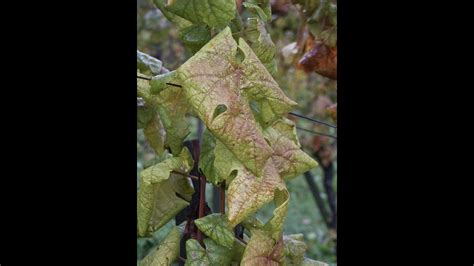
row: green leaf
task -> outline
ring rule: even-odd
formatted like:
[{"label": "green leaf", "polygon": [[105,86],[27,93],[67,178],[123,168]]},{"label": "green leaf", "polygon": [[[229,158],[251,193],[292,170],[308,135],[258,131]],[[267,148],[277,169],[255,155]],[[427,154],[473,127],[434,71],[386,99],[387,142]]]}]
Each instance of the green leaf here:
[{"label": "green leaf", "polygon": [[185,28],[180,31],[180,37],[184,44],[191,52],[193,54],[197,52],[200,49],[211,39],[211,35],[210,30],[206,25],[200,24],[196,24]]},{"label": "green leaf", "polygon": [[144,134],[151,147],[152,147],[156,154],[162,154],[164,150],[164,145],[166,134],[165,130],[162,123],[156,110],[154,110],[154,114],[152,118],[143,128]]},{"label": "green leaf", "polygon": [[187,266],[196,266],[211,265],[211,263],[206,253],[206,250],[201,246],[197,240],[193,239],[188,239],[186,242],[186,256],[187,258],[185,264]]},{"label": "green leaf", "polygon": [[247,230],[252,231],[255,229],[263,229],[264,224],[256,217],[256,214],[251,214],[253,215],[249,215],[246,219],[242,221],[242,224]]},{"label": "green leaf", "polygon": [[243,6],[250,10],[250,12],[256,12],[260,18],[264,21],[270,21],[272,16],[271,9],[271,4],[270,0],[246,0],[243,4]]},{"label": "green leaf", "polygon": [[223,179],[227,180],[228,188],[228,192],[226,200],[228,211],[228,218],[230,226],[233,227],[244,220],[248,216],[255,212],[265,204],[271,201],[274,197],[275,188],[285,189],[284,181],[279,176],[272,160],[268,160],[262,177],[257,177],[244,167],[226,147],[216,139],[216,144],[214,150],[214,168],[218,176],[223,178],[218,178],[216,182],[220,183]]},{"label": "green leaf", "polygon": [[276,52],[276,48],[270,36],[267,32],[264,22],[260,18],[255,17],[247,19],[247,25],[245,37],[250,44],[250,46],[259,59],[265,66],[269,72],[273,75],[276,73],[276,64],[274,59]]},{"label": "green leaf", "polygon": [[139,265],[142,266],[152,266],[165,265],[169,265],[178,258],[180,249],[180,234],[176,226],[175,226],[169,233],[164,240],[158,247],[158,249],[151,253],[142,260]]},{"label": "green leaf", "polygon": [[[218,139],[255,175],[261,176],[267,159],[271,156],[272,150],[264,139],[260,127],[255,120],[249,105],[249,99],[255,100],[266,107],[266,121],[273,121],[293,107],[295,103],[286,97],[277,84],[243,39],[239,39],[239,46],[235,41],[229,28],[226,28],[209,42],[198,52],[177,70],[179,76],[188,101],[213,135]],[[240,53],[242,62],[236,57]],[[219,108],[225,111],[216,113]]]},{"label": "green leaf", "polygon": [[149,55],[144,53],[137,50],[137,67],[143,72],[149,71],[154,75],[156,75],[168,72],[164,67],[163,69],[163,65],[161,61]]},{"label": "green leaf", "polygon": [[304,258],[304,259],[301,265],[304,266],[329,266],[329,264],[322,262],[313,260],[308,258]]},{"label": "green leaf", "polygon": [[246,266],[261,265],[272,265],[279,266],[283,261],[283,239],[276,241],[271,237],[264,231],[260,230],[254,230],[246,248],[240,265]]},{"label": "green leaf", "polygon": [[269,17],[265,13],[261,7],[255,4],[248,2],[244,2],[243,5],[245,7],[248,9],[252,10],[253,9],[258,15],[262,20],[267,21]]},{"label": "green leaf", "polygon": [[280,175],[286,179],[291,179],[317,166],[317,162],[300,149],[299,145],[286,136],[290,133],[286,131],[282,133],[273,127],[268,127],[264,133],[266,138],[274,151],[271,157]]},{"label": "green leaf", "polygon": [[216,243],[211,239],[205,239],[204,242],[206,249],[201,246],[197,240],[193,239],[186,240],[186,253],[187,257],[185,265],[188,266],[192,266],[215,265],[213,266],[229,265],[233,257],[231,253],[232,251],[227,248],[221,246]]},{"label": "green leaf", "polygon": [[282,237],[284,222],[285,222],[288,210],[288,206],[290,195],[286,188],[283,190],[275,190],[274,201],[277,207],[274,211],[272,217],[262,229],[269,231],[273,239],[276,240],[280,239]]},{"label": "green leaf", "polygon": [[191,26],[192,24],[190,21],[183,18],[167,10],[164,0],[153,0],[153,2],[160,10],[167,19],[176,25],[181,29],[184,28]]},{"label": "green leaf", "polygon": [[291,120],[283,117],[275,122],[272,126],[275,130],[276,130],[282,135],[289,139],[293,142],[299,147],[301,147],[296,131],[296,127],[295,123]]},{"label": "green leaf", "polygon": [[234,18],[236,7],[235,0],[174,0],[171,4],[165,7],[166,10],[196,24],[206,24],[212,27],[221,26],[225,25]]},{"label": "green leaf", "polygon": [[231,250],[225,247],[220,245],[211,239],[207,238],[209,239],[204,239],[204,243],[206,247],[206,252],[209,259],[212,265],[220,266],[225,265],[230,265],[231,262],[233,258],[233,254],[235,254],[236,250]]},{"label": "green leaf", "polygon": [[305,253],[308,248],[308,247],[305,242],[304,244],[303,238],[303,234],[294,234],[290,235],[287,235],[283,236],[285,261],[287,265],[301,265],[303,262]]},{"label": "green leaf", "polygon": [[175,78],[175,70],[170,72],[154,76],[151,80],[150,83],[150,93],[153,94],[157,94],[163,90],[167,88],[167,87],[166,83],[171,82],[172,82],[173,78]]},{"label": "green leaf", "polygon": [[248,216],[253,213],[272,200],[276,189],[285,189],[285,184],[278,174],[276,169],[271,160],[269,160],[263,172],[263,176],[260,178],[255,177],[250,171],[243,167],[239,169],[236,176],[229,185],[228,191],[228,195],[226,199],[228,208],[228,219],[231,226],[234,227]]},{"label": "green leaf", "polygon": [[234,244],[234,233],[231,226],[228,223],[225,215],[221,214],[211,214],[196,220],[194,222],[197,226],[202,232],[220,245],[228,248],[232,248]]},{"label": "green leaf", "polygon": [[143,128],[155,117],[156,111],[153,107],[148,106],[144,105],[146,106],[137,107],[137,129],[141,129]]},{"label": "green leaf", "polygon": [[176,195],[177,192],[189,191],[189,188],[177,189],[178,180],[186,177],[173,175],[170,179],[170,174],[173,170],[187,173],[192,167],[189,162],[188,157],[190,156],[188,149],[183,149],[180,157],[172,157],[165,160],[142,171],[140,175],[140,189],[138,193],[137,209],[138,213],[138,232],[140,236],[146,235],[149,231],[153,231],[157,230],[175,216],[181,210],[190,204]]},{"label": "green leaf", "polygon": [[222,180],[217,173],[216,167],[214,166],[214,162],[216,158],[215,153],[216,141],[213,135],[207,130],[205,130],[202,136],[202,141],[200,157],[199,162],[199,167],[202,171],[206,177],[206,180],[209,181],[215,185],[218,185]]},{"label": "green leaf", "polygon": [[[189,106],[185,98],[183,89],[181,88],[170,85],[166,85],[166,88],[161,91],[155,98],[158,103],[158,110],[164,127],[166,131],[166,143],[171,149],[173,155],[177,155],[181,152],[185,138],[190,134],[189,126],[186,118],[186,114],[189,110]],[[179,80],[173,79],[171,84],[179,84]]]}]

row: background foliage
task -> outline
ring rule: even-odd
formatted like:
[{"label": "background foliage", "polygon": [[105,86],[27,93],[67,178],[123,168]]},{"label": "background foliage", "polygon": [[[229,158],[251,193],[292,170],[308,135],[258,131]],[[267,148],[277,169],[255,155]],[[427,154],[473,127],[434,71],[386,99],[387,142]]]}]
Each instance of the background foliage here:
[{"label": "background foliage", "polygon": [[[272,1],[273,16],[270,23],[267,23],[267,28],[276,47],[277,71],[274,77],[287,96],[297,102],[298,106],[294,110],[299,113],[322,120],[333,122],[326,108],[337,101],[336,81],[327,78],[315,73],[307,73],[296,67],[292,45],[299,37],[298,33],[301,25],[301,12],[298,7],[286,1]],[[335,230],[329,230],[303,176],[299,176],[286,184],[292,196],[284,229],[284,235],[303,233],[305,242],[310,246],[307,252],[308,257],[331,263],[336,263],[335,245],[336,235]],[[139,50],[162,60],[164,66],[171,70],[176,69],[192,55],[181,43],[177,27],[167,20],[157,8],[148,0],[137,0],[137,45]],[[303,131],[297,131],[303,148],[309,154],[314,154],[318,148],[318,142],[329,142],[333,148],[327,158],[334,162],[334,177],[332,186],[337,194],[337,165],[336,142],[331,139]],[[142,170],[145,163],[153,159],[154,154],[151,148],[144,140],[143,130],[137,130],[137,148],[138,152],[137,169],[137,175]],[[322,167],[318,167],[313,170],[314,180],[319,188],[321,197],[327,205],[327,196],[324,190]],[[335,130],[313,124],[301,119],[295,119],[298,126],[316,131],[329,133],[336,135]],[[265,222],[272,216],[273,206],[264,206],[259,213],[261,220]],[[197,138],[197,120],[193,118],[188,118],[191,125],[191,133],[187,139]],[[208,186],[207,201],[212,202],[213,192],[211,186]],[[156,240],[165,237],[157,235]],[[145,246],[153,243],[141,243]]]}]

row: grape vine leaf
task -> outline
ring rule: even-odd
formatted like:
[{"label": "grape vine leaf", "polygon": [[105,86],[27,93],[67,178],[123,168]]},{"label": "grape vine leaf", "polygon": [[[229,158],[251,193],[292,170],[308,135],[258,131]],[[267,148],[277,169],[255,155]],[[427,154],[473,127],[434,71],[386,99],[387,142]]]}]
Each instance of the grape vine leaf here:
[{"label": "grape vine leaf", "polygon": [[287,235],[283,236],[285,261],[287,265],[300,265],[302,264],[304,259],[304,255],[308,247],[304,241],[303,236],[303,234],[293,234],[291,235]]},{"label": "grape vine leaf", "polygon": [[216,185],[218,185],[222,180],[217,173],[217,171],[214,163],[216,159],[215,152],[216,140],[212,134],[208,130],[204,130],[202,137],[202,141],[200,157],[199,162],[199,167],[202,171],[206,177],[206,180]]},{"label": "grape vine leaf", "polygon": [[273,160],[268,160],[265,169],[264,167],[263,177],[259,178],[255,177],[250,171],[243,167],[238,170],[235,178],[233,179],[228,188],[228,195],[226,199],[228,210],[228,216],[229,224],[233,227],[245,219],[249,215],[255,212],[265,204],[269,202],[274,198],[275,189],[285,189],[284,181],[280,177],[272,161]]},{"label": "grape vine leaf", "polygon": [[273,265],[278,266],[282,263],[284,258],[283,247],[283,240],[279,239],[277,242],[264,231],[260,230],[254,230],[246,248],[240,265],[246,266],[261,265]]},{"label": "grape vine leaf", "polygon": [[218,245],[213,240],[208,238],[209,239],[204,239],[204,243],[207,249],[205,249],[200,245],[198,241],[194,239],[190,239],[186,241],[186,255],[187,257],[185,265],[188,266],[192,266],[213,265],[217,266],[224,265],[229,265],[231,261],[232,257],[229,249]]},{"label": "grape vine leaf", "polygon": [[203,47],[211,38],[211,33],[209,27],[203,24],[194,24],[181,30],[180,31],[180,37],[184,44],[186,48],[190,50],[192,54],[196,53],[199,49]]},{"label": "grape vine leaf", "polygon": [[176,189],[177,184],[181,184],[175,179],[185,178],[185,177],[173,175],[170,179],[170,173],[174,170],[186,173],[192,168],[192,162],[189,161],[190,155],[188,149],[184,149],[179,157],[166,158],[165,160],[143,170],[140,175],[140,188],[138,194],[137,208],[138,216],[138,233],[141,237],[145,235],[150,231],[155,231],[165,224],[181,210],[190,204],[176,195],[179,190],[182,194],[184,190],[190,192],[189,188],[183,188],[182,190]]},{"label": "grape vine leaf", "polygon": [[233,37],[229,27],[227,27],[209,42],[177,70],[178,75],[188,100],[200,118],[211,132],[218,139],[255,175],[261,176],[266,162],[271,155],[272,150],[263,137],[260,127],[254,118],[249,105],[249,99],[257,101],[265,112],[265,121],[273,121],[291,109],[296,104],[287,98],[244,40],[240,38],[238,46]]},{"label": "grape vine leaf", "polygon": [[143,129],[144,134],[150,145],[152,147],[156,154],[162,154],[164,150],[164,145],[166,137],[166,133],[160,118],[158,114],[154,110],[152,119],[146,123],[146,124]]},{"label": "grape vine leaf", "polygon": [[227,219],[224,214],[211,214],[195,220],[194,222],[197,226],[201,232],[202,232],[213,240],[220,245],[228,248],[232,248],[234,244],[234,233],[231,226],[228,224]]},{"label": "grape vine leaf", "polygon": [[139,264],[141,266],[150,266],[165,265],[169,265],[178,258],[179,254],[180,242],[180,234],[176,226],[174,226],[163,241],[158,247],[157,249],[145,257]]},{"label": "grape vine leaf", "polygon": [[162,123],[166,131],[166,143],[170,148],[173,154],[174,155],[178,155],[182,149],[184,140],[190,133],[188,122],[187,124],[186,114],[190,110],[184,96],[184,92],[181,88],[170,85],[166,85],[166,88],[159,92],[159,93],[155,98],[158,103],[158,109]]},{"label": "grape vine leaf", "polygon": [[165,68],[164,69],[162,62],[158,59],[153,57],[138,50],[137,51],[137,67],[141,72],[145,73],[150,70],[151,74],[156,75],[166,73],[169,71]]},{"label": "grape vine leaf", "polygon": [[273,127],[269,127],[264,132],[266,137],[274,151],[271,157],[281,176],[287,179],[291,179],[317,166],[317,162],[299,148],[301,147],[292,140],[287,137],[289,132],[282,133]]},{"label": "grape vine leaf", "polygon": [[164,1],[165,0],[153,0],[153,2],[157,8],[161,9],[160,10],[167,19],[176,25],[181,29],[188,27],[192,25],[192,22],[169,11]]},{"label": "grape vine leaf", "polygon": [[265,27],[264,23],[261,18],[256,17],[252,17],[247,19],[247,26],[246,30],[245,39],[249,42],[251,47],[256,55],[269,72],[270,74],[275,75],[277,70],[276,66],[276,62],[274,58],[276,53],[276,48],[272,40]]},{"label": "grape vine leaf", "polygon": [[251,11],[251,13],[256,12],[260,18],[264,21],[268,21],[271,20],[272,13],[271,12],[271,4],[270,0],[246,0],[242,5]]},{"label": "grape vine leaf", "polygon": [[290,197],[289,191],[286,188],[283,190],[276,189],[274,197],[274,201],[277,206],[273,212],[273,217],[264,225],[263,230],[270,232],[271,236],[274,240],[278,240],[282,237],[284,222],[285,222],[288,210],[288,205]]},{"label": "grape vine leaf", "polygon": [[212,27],[221,26],[225,25],[234,18],[236,10],[236,5],[235,0],[174,0],[163,9],[196,24],[206,24]]},{"label": "grape vine leaf", "polygon": [[329,266],[329,264],[322,262],[313,260],[308,258],[304,258],[303,262],[302,262],[301,266]]},{"label": "grape vine leaf", "polygon": [[275,129],[281,134],[283,135],[292,141],[299,147],[301,147],[296,131],[296,127],[295,123],[291,120],[283,117],[275,122],[272,126]]}]

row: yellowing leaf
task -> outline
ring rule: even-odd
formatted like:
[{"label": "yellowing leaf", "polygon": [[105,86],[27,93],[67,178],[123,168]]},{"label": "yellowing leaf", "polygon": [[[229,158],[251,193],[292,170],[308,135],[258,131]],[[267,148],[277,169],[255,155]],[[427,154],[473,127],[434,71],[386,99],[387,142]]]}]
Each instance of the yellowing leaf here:
[{"label": "yellowing leaf", "polygon": [[242,221],[249,215],[255,212],[265,204],[269,202],[273,199],[275,190],[277,188],[284,189],[284,184],[271,160],[269,160],[263,172],[263,176],[260,178],[255,177],[252,173],[243,167],[239,169],[236,176],[229,185],[228,191],[228,195],[226,199],[228,208],[228,219],[231,226],[233,227]]},{"label": "yellowing leaf", "polygon": [[143,129],[144,133],[145,136],[150,145],[157,154],[162,154],[164,150],[164,144],[166,136],[166,133],[162,123],[156,110],[153,112],[155,112],[151,120],[147,123]]},{"label": "yellowing leaf", "polygon": [[274,201],[277,206],[273,213],[273,216],[262,229],[269,231],[273,239],[276,240],[280,239],[282,237],[284,222],[285,222],[288,210],[288,206],[290,195],[286,188],[283,190],[275,190]]},{"label": "yellowing leaf", "polygon": [[295,123],[291,120],[286,118],[282,118],[278,120],[273,124],[272,123],[272,127],[280,133],[292,141],[299,147],[301,147],[296,131],[296,127]]},{"label": "yellowing leaf", "polygon": [[176,260],[179,255],[180,245],[180,234],[176,226],[168,233],[168,234],[164,240],[158,247],[158,249],[154,251],[144,258],[139,264],[141,266],[156,266],[169,265]]},{"label": "yellowing leaf", "polygon": [[273,121],[283,114],[291,109],[294,103],[286,97],[277,84],[246,43],[241,38],[238,46],[233,38],[230,29],[227,27],[177,70],[180,79],[188,101],[209,130],[218,139],[255,175],[260,176],[267,160],[273,151],[265,141],[259,125],[255,120],[249,105],[249,100],[257,101],[264,111],[264,121]]},{"label": "yellowing leaf", "polygon": [[231,226],[228,223],[225,215],[219,214],[211,214],[196,220],[193,222],[198,226],[199,230],[219,244],[228,248],[232,248],[234,243],[234,233]]},{"label": "yellowing leaf", "polygon": [[225,25],[234,18],[236,10],[235,0],[176,0],[165,8],[165,9],[187,20],[197,24],[204,23],[212,27]]},{"label": "yellowing leaf", "polygon": [[268,71],[262,64],[256,55],[244,40],[240,38],[239,43],[239,47],[245,55],[245,60],[241,63],[245,66],[243,69],[245,78],[245,82],[241,86],[246,97],[251,101],[256,102],[260,111],[259,115],[261,123],[261,126],[265,128],[281,117],[286,114],[297,105],[297,103],[288,98],[284,93]]},{"label": "yellowing leaf", "polygon": [[186,117],[185,116],[189,109],[182,88],[169,85],[165,85],[168,86],[160,92],[156,97],[158,104],[158,110],[164,127],[166,131],[166,143],[171,149],[173,155],[178,155],[182,150],[184,140],[190,132]]},{"label": "yellowing leaf", "polygon": [[138,213],[138,232],[140,236],[144,236],[150,231],[155,231],[165,224],[181,210],[190,204],[188,202],[176,196],[176,192],[181,192],[185,191],[192,192],[187,188],[177,189],[178,180],[185,177],[179,176],[172,176],[170,179],[170,173],[174,170],[186,173],[192,168],[188,159],[190,155],[188,149],[184,149],[180,157],[174,157],[166,159],[163,161],[146,169],[141,172],[140,189],[138,193],[137,209]]},{"label": "yellowing leaf", "polygon": [[268,265],[272,265],[279,266],[283,261],[283,240],[276,241],[263,231],[259,230],[254,230],[246,248],[241,262],[242,266]]},{"label": "yellowing leaf", "polygon": [[274,151],[271,157],[280,175],[286,179],[291,179],[317,166],[317,162],[300,149],[299,145],[287,137],[288,132],[282,133],[272,127],[270,127],[265,130],[265,137],[270,142],[271,146]]},{"label": "yellowing leaf", "polygon": [[245,36],[246,40],[250,43],[250,46],[258,58],[266,67],[270,74],[274,75],[276,72],[276,64],[274,59],[276,52],[276,48],[270,36],[267,32],[264,22],[260,18],[256,17],[248,18],[246,32]]}]

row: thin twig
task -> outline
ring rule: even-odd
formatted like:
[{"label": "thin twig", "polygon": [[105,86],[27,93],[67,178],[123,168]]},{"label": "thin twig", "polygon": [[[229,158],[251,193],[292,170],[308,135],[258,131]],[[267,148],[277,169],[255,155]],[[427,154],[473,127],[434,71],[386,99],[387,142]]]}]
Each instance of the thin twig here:
[{"label": "thin twig", "polygon": [[247,245],[248,243],[243,239],[239,237],[235,236],[235,238],[243,244]]},{"label": "thin twig", "polygon": [[297,127],[296,128],[300,130],[301,130],[315,134],[321,135],[333,138],[337,140],[337,137],[329,134],[313,131],[305,128]]},{"label": "thin twig", "polygon": [[322,121],[307,117],[303,115],[291,112],[289,112],[289,114],[297,117],[301,118],[317,123],[325,125],[330,127],[338,129],[337,128],[337,126],[330,124],[326,122]]},{"label": "thin twig", "polygon": [[192,175],[184,173],[183,173],[176,171],[173,170],[172,173],[180,175],[187,177],[189,177],[196,180],[199,180],[199,177]]},{"label": "thin twig", "polygon": [[182,258],[184,257],[178,256],[178,258],[181,262],[185,263],[186,261],[186,259]]},{"label": "thin twig", "polygon": [[[206,179],[204,175],[199,172],[198,177],[199,175],[200,180],[200,184],[199,186],[200,190],[199,197],[199,201],[198,218],[201,218],[205,216],[205,208],[206,204],[205,200],[206,184]],[[197,241],[204,247],[202,231],[198,230],[197,235]]]},{"label": "thin twig", "polygon": [[225,180],[224,180],[221,185],[219,191],[219,207],[220,213],[225,214]]},{"label": "thin twig", "polygon": [[151,80],[152,78],[144,76],[137,75],[137,78],[147,80]]}]

